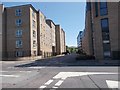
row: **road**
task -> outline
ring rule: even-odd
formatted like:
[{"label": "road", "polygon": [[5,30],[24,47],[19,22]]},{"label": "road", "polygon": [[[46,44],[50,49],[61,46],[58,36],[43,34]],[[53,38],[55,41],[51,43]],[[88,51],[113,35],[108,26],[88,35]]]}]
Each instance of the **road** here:
[{"label": "road", "polygon": [[[48,88],[48,90],[63,90],[63,87],[65,90],[68,89],[76,89],[80,90],[85,89],[96,89],[101,90],[102,88],[118,88],[118,84],[119,82],[118,78],[119,74],[118,70],[118,66],[80,66],[77,64],[81,62],[82,61],[77,61],[75,60],[76,54],[70,54],[72,55],[61,56],[47,59],[43,60],[29,61],[4,61],[0,62],[0,63],[2,66],[1,75],[0,73],[0,78],[2,78],[2,83],[1,83],[3,90],[7,90],[4,88],[11,88],[11,90],[16,90],[19,88],[26,90],[30,88],[38,89],[42,90]],[[119,89],[115,89],[117,90]]]}]

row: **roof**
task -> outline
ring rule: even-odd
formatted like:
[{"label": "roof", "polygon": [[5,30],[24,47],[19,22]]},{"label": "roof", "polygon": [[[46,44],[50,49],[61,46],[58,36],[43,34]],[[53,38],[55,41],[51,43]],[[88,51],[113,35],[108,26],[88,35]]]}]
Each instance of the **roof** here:
[{"label": "roof", "polygon": [[34,11],[38,12],[39,11],[35,9],[32,5],[33,4],[27,4],[23,5],[20,5],[8,7],[5,8],[13,8],[18,7],[27,6],[31,7]]},{"label": "roof", "polygon": [[56,24],[50,19],[46,19],[46,21],[51,21],[55,26]]}]

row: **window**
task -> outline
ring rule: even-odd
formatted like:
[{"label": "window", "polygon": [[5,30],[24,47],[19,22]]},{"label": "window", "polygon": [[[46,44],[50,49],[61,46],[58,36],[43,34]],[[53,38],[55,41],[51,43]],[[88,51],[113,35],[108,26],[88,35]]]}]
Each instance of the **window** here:
[{"label": "window", "polygon": [[90,11],[91,9],[91,2],[87,2],[86,9],[86,11]]},{"label": "window", "polygon": [[32,11],[32,17],[35,18],[35,13],[36,12]]},{"label": "window", "polygon": [[106,15],[107,15],[107,2],[100,2],[100,14],[101,16]]},{"label": "window", "polygon": [[33,19],[32,25],[35,29],[35,21]]},{"label": "window", "polygon": [[104,57],[110,57],[110,43],[103,43],[103,47]]},{"label": "window", "polygon": [[16,12],[16,16],[21,16],[22,12],[21,9],[17,9]]},{"label": "window", "polygon": [[36,57],[37,53],[36,50],[35,52],[34,50],[33,53]]},{"label": "window", "polygon": [[16,33],[16,37],[22,37],[22,30],[17,30]]},{"label": "window", "polygon": [[33,29],[33,37],[35,38],[36,37],[36,33]]},{"label": "window", "polygon": [[16,57],[20,57],[23,56],[23,52],[21,51],[16,51],[15,53]]},{"label": "window", "polygon": [[109,32],[109,29],[108,18],[104,18],[106,19],[101,19],[101,24],[102,32]]},{"label": "window", "polygon": [[103,40],[109,40],[109,33],[107,32],[102,32],[102,36]]},{"label": "window", "polygon": [[22,20],[21,19],[17,19],[16,21],[16,25],[19,26],[22,24]]},{"label": "window", "polygon": [[16,48],[21,48],[22,46],[22,40],[17,40],[16,43]]},{"label": "window", "polygon": [[103,50],[104,58],[110,57],[111,53],[110,54],[111,50],[110,43],[109,30],[108,18],[104,18],[106,19],[101,19],[101,24],[102,32],[103,46]]},{"label": "window", "polygon": [[36,41],[34,39],[33,43],[33,47],[36,47]]},{"label": "window", "polygon": [[97,18],[98,14],[98,2],[95,2],[95,15]]}]

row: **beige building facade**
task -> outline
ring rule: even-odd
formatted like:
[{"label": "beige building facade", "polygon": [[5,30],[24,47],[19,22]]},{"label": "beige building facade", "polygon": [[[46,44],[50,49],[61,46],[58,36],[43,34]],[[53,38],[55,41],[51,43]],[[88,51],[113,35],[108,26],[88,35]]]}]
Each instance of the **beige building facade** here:
[{"label": "beige building facade", "polygon": [[56,25],[55,29],[57,30],[55,30],[56,36],[56,54],[58,55],[64,53],[62,52],[66,52],[66,48],[65,39],[65,33],[61,27],[60,25]]},{"label": "beige building facade", "polygon": [[86,11],[86,18],[85,31],[85,35],[84,35],[82,43],[84,43],[82,47],[83,47],[84,51],[89,55],[94,55],[96,59],[100,60],[107,59],[119,59],[120,53],[119,41],[118,34],[120,29],[119,26],[119,13],[118,13],[120,9],[120,2],[87,2]]},{"label": "beige building facade", "polygon": [[2,49],[3,44],[2,46],[2,41],[3,33],[2,35],[4,26],[3,23],[3,18],[4,8],[3,4],[0,4],[0,58],[2,58],[2,54],[3,48]]},{"label": "beige building facade", "polygon": [[33,6],[31,5],[21,5],[23,6],[18,6],[10,7],[6,8],[5,12],[6,20],[6,33],[5,31],[6,35],[6,57],[12,58],[15,57],[23,57],[36,56],[37,54],[37,12]]},{"label": "beige building facade", "polygon": [[51,34],[52,34],[50,26],[46,23],[46,17],[41,11],[37,12],[39,13],[38,16],[38,28],[39,26],[38,33],[38,49],[39,55],[42,55],[42,57],[48,57],[52,55],[52,39]]},{"label": "beige building facade", "polygon": [[47,19],[46,22],[49,26],[51,30],[51,37],[52,49],[52,54],[53,56],[56,55],[56,42],[55,35],[56,37],[55,32],[55,25],[53,21],[49,19]]},{"label": "beige building facade", "polygon": [[[0,26],[1,24],[0,30],[3,31],[3,35],[2,33],[3,39],[3,43],[2,41],[3,47],[3,58],[7,58],[32,57],[41,56],[44,58],[54,55],[56,55],[56,30],[55,26],[56,26],[52,20],[48,19],[46,19],[46,16],[39,10],[37,11],[31,4],[27,4],[27,5],[14,6],[10,7],[6,7],[2,15],[3,5],[0,5]],[[61,52],[63,52],[65,48],[64,49],[65,43],[65,35],[63,30],[60,30],[60,35],[62,35],[62,37],[60,36],[63,40],[62,44],[58,45],[62,47]],[[2,24],[3,22],[3,26]]]}]

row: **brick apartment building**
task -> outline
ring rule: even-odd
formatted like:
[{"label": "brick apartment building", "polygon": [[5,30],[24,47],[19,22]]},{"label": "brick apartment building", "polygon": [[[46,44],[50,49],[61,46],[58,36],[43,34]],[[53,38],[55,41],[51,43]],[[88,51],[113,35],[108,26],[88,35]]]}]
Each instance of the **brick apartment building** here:
[{"label": "brick apartment building", "polygon": [[[46,18],[44,14],[39,10],[38,11],[30,4],[26,5],[24,5],[9,7],[5,7],[4,13],[3,17],[4,25],[1,26],[4,26],[3,31],[3,53],[3,58],[10,58],[27,57],[33,57],[37,56],[48,57],[54,54],[55,56],[56,50],[56,44],[57,42],[56,42],[55,25],[53,21],[51,20],[46,20]],[[63,40],[65,40],[64,38]],[[64,34],[63,35],[64,37]]]},{"label": "brick apartment building", "polygon": [[120,46],[120,40],[118,34],[120,30],[120,26],[119,21],[120,16],[118,16],[120,11],[120,2],[90,2],[90,0],[86,4],[86,14],[85,25],[85,29],[83,35],[84,33],[82,40],[82,48],[86,53],[86,54],[90,55],[94,55],[96,59],[100,60],[105,59],[119,59],[120,53],[120,49],[119,44]]},{"label": "brick apartment building", "polygon": [[65,33],[61,27],[60,25],[56,25],[55,29],[57,30],[55,30],[56,36],[56,52],[58,55],[64,53],[62,52],[66,52],[65,39]]},{"label": "brick apartment building", "polygon": [[82,41],[83,31],[80,31],[77,37],[77,46],[80,51],[82,48]]},{"label": "brick apartment building", "polygon": [[0,58],[2,58],[2,50],[3,52],[2,47],[2,36],[3,24],[3,17],[4,7],[1,3],[0,6]]},{"label": "brick apartment building", "polygon": [[5,31],[4,29],[5,36],[5,40],[3,41],[6,41],[5,48],[6,54],[5,52],[6,57],[10,57],[11,58],[15,57],[32,56],[36,56],[37,54],[37,11],[30,5],[23,5],[21,6],[17,6],[5,8]]},{"label": "brick apartment building", "polygon": [[55,28],[55,24],[52,20],[48,19],[47,18],[46,22],[49,26],[51,30],[51,39],[52,43],[51,41],[52,45],[52,55],[55,55],[56,53],[56,41]]},{"label": "brick apartment building", "polygon": [[42,55],[43,57],[47,57],[52,55],[52,51],[51,38],[51,31],[50,27],[46,24],[46,19],[45,15],[41,12],[39,10],[38,18],[39,22],[38,20],[38,28],[39,26],[38,33],[38,49],[39,55]]}]

